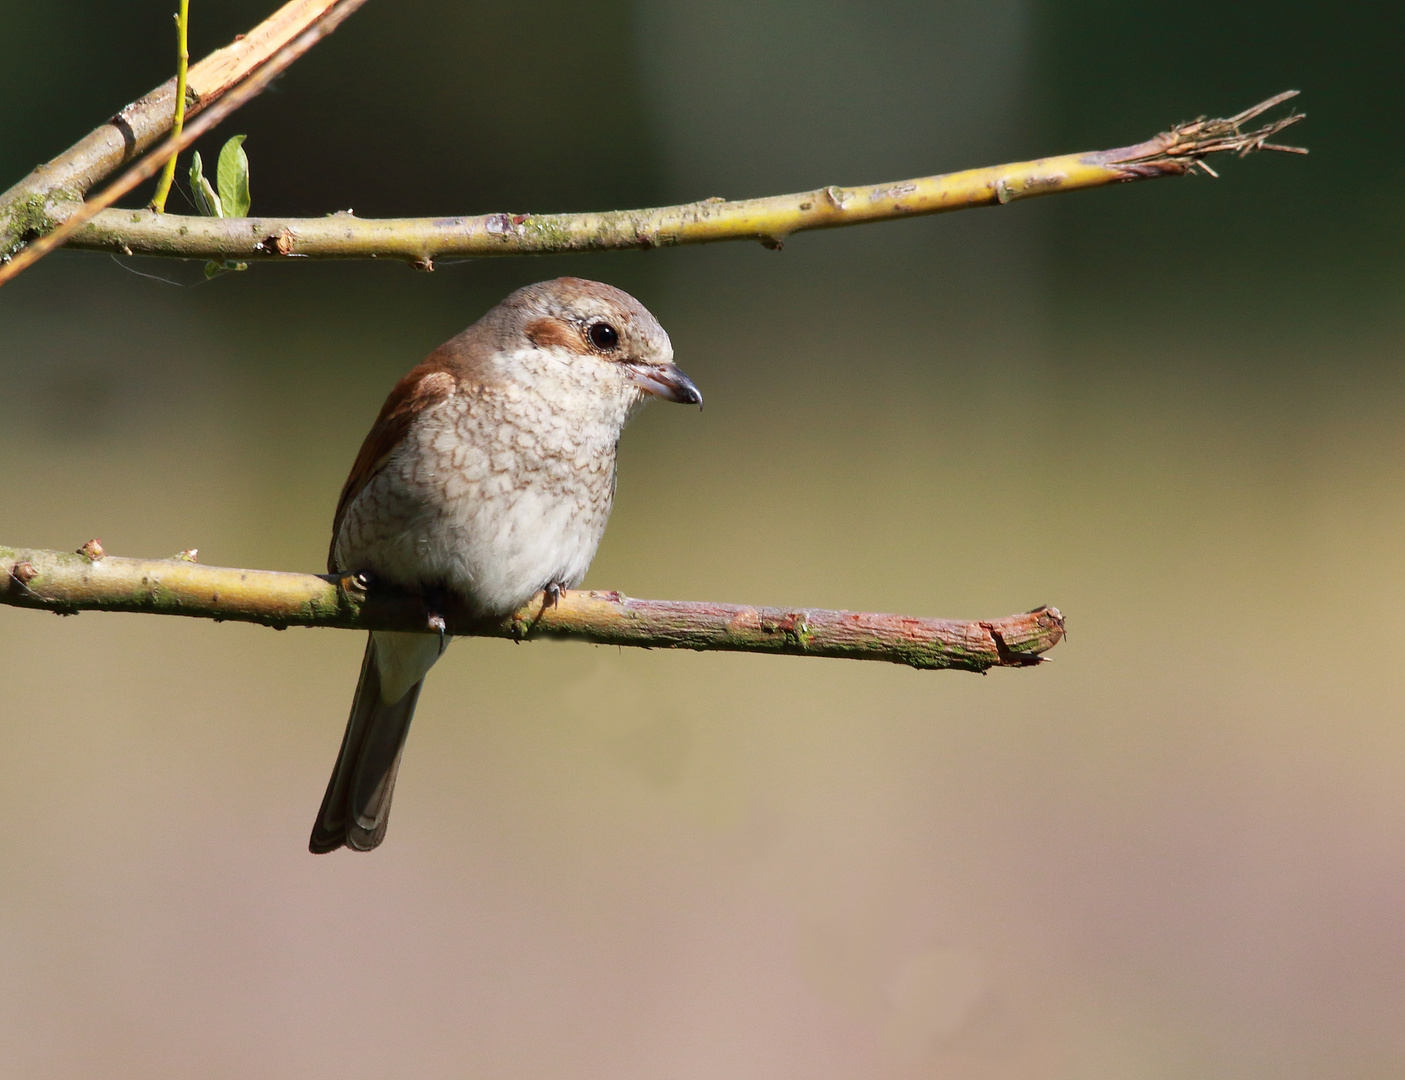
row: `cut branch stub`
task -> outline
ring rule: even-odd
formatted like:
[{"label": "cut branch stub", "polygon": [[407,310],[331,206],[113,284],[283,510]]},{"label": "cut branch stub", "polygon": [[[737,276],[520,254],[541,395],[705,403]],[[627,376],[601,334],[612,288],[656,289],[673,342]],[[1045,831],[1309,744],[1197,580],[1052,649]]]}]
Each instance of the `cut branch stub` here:
[{"label": "cut branch stub", "polygon": [[1304,113],[1292,112],[1259,128],[1245,132],[1242,126],[1274,107],[1299,95],[1299,91],[1289,89],[1232,117],[1221,119],[1199,118],[1195,121],[1179,125],[1141,144],[1094,155],[1102,163],[1127,169],[1130,178],[1141,178],[1159,175],[1182,175],[1198,164],[1213,176],[1214,171],[1204,164],[1204,157],[1218,153],[1233,153],[1240,157],[1262,150],[1300,154],[1309,153],[1305,148],[1279,145],[1267,142],[1282,131],[1306,118]]},{"label": "cut branch stub", "polygon": [[[519,640],[554,637],[625,646],[762,653],[878,660],[920,668],[984,671],[990,668],[1031,666],[1064,637],[1062,613],[1051,606],[997,620],[965,621],[816,609],[788,609],[701,602],[639,600],[614,592],[569,590],[551,607],[540,594],[510,617],[485,619],[459,608],[442,612],[448,633],[458,636],[488,636]],[[183,559],[145,560],[106,556],[95,562],[82,554],[0,547],[0,603],[67,614],[88,611],[138,612],[251,622],[280,628],[297,626],[432,632],[422,601],[413,595],[370,587],[355,578],[203,566]]]}]

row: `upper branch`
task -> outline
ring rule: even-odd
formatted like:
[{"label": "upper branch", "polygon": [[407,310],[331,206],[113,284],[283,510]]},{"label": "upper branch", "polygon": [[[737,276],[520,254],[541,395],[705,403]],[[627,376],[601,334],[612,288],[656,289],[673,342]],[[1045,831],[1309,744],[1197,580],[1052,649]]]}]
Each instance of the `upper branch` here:
[{"label": "upper branch", "polygon": [[[430,270],[436,257],[521,255],[644,248],[751,238],[775,248],[791,233],[1008,203],[1023,198],[1185,173],[1198,166],[1213,175],[1204,157],[1229,151],[1242,156],[1257,150],[1307,152],[1267,141],[1304,117],[1297,112],[1248,131],[1244,126],[1265,111],[1297,94],[1288,90],[1234,117],[1184,123],[1138,145],[853,188],[831,186],[801,193],[734,201],[717,198],[663,208],[567,214],[490,214],[481,216],[407,219],[360,219],[347,212],[314,219],[274,218],[215,219],[123,210],[105,210],[75,232],[68,246],[122,253],[210,259],[399,258]],[[55,206],[55,225],[63,223],[64,207]]]},{"label": "upper branch", "polygon": [[[442,613],[449,634],[508,638],[563,637],[603,644],[883,660],[919,668],[978,671],[1033,665],[1064,636],[1064,617],[1052,606],[992,621],[960,621],[813,609],[783,609],[699,602],[637,600],[612,592],[570,590],[549,608],[541,593],[511,617],[481,619],[462,609]],[[430,632],[424,603],[413,595],[372,588],[357,578],[199,566],[189,552],[165,561],[107,557],[95,540],[76,553],[0,547],[0,603],[70,614],[88,610],[154,613],[251,622],[282,628],[292,625]]]}]

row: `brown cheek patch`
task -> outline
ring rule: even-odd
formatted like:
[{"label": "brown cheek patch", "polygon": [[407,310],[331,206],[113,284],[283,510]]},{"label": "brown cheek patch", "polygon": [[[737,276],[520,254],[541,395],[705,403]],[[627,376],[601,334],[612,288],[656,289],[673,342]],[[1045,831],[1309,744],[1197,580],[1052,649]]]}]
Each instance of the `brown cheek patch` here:
[{"label": "brown cheek patch", "polygon": [[572,326],[561,320],[551,317],[543,317],[529,322],[525,328],[526,336],[538,347],[546,347],[559,346],[576,353],[585,354],[591,351],[581,334]]}]

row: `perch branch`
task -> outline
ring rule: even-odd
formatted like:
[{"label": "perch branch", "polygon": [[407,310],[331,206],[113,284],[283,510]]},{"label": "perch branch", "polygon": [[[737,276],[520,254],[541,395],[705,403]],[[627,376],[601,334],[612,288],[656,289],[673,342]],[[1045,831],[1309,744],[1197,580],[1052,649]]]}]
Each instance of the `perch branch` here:
[{"label": "perch branch", "polygon": [[[771,608],[701,602],[637,600],[612,591],[564,591],[555,607],[546,607],[541,593],[511,617],[479,619],[460,609],[443,613],[449,634],[522,639],[554,637],[625,646],[747,652],[879,660],[921,668],[977,671],[1035,665],[1064,635],[1064,617],[1053,607],[990,621],[960,621],[813,609]],[[167,561],[108,557],[94,540],[75,553],[0,547],[0,603],[67,614],[91,610],[152,613],[249,622],[280,628],[297,626],[430,632],[423,603],[413,595],[370,588],[358,578],[200,566],[189,551]]]},{"label": "perch branch", "polygon": [[776,248],[792,233],[1002,204],[1037,196],[1210,169],[1203,158],[1218,153],[1245,155],[1256,150],[1303,151],[1268,141],[1304,116],[1296,112],[1248,131],[1246,125],[1265,111],[1297,95],[1290,90],[1230,118],[1185,123],[1138,145],[854,188],[831,186],[801,193],[738,201],[713,200],[654,209],[568,214],[490,214],[481,216],[410,219],[359,219],[346,212],[313,219],[273,218],[220,219],[111,210],[95,216],[69,240],[69,246],[130,254],[245,261],[302,258],[392,258],[430,270],[436,257],[499,256],[645,248],[748,238]]},{"label": "perch branch", "polygon": [[55,248],[64,244],[74,232],[133,188],[158,173],[168,157],[178,154],[231,113],[260,93],[284,70],[330,33],[367,0],[337,0],[319,19],[295,38],[285,43],[251,74],[204,109],[196,119],[139,160],[99,195],[80,203],[70,205],[56,226],[0,262],[0,287]]}]

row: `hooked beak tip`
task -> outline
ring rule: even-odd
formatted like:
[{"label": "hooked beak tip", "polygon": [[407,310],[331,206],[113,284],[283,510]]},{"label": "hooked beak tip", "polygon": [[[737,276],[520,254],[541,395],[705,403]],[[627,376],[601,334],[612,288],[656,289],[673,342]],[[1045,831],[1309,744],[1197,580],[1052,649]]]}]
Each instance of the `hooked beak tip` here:
[{"label": "hooked beak tip", "polygon": [[698,405],[701,411],[703,403],[702,393],[688,376],[673,364],[635,367],[631,369],[631,378],[644,392],[674,403]]}]

